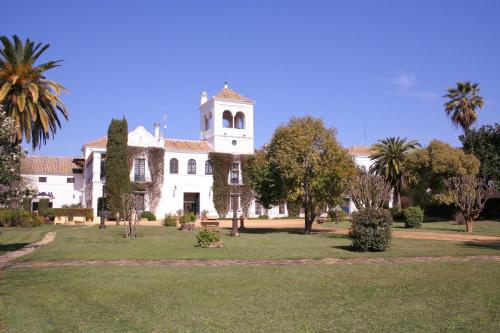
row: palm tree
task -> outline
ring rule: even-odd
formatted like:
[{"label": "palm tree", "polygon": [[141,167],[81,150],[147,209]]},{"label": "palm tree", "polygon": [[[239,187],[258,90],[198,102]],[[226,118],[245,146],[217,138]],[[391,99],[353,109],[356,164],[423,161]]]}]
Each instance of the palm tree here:
[{"label": "palm tree", "polygon": [[27,142],[32,142],[33,149],[41,147],[42,141],[44,145],[47,139],[54,135],[57,129],[61,124],[58,112],[62,114],[64,118],[68,120],[68,113],[66,107],[59,98],[61,91],[66,89],[57,82],[46,79],[43,72],[58,66],[61,61],[50,61],[35,66],[37,60],[50,45],[36,44],[28,38],[24,43],[14,34],[12,43],[6,36],[0,37],[3,47],[0,51],[0,103],[4,105],[5,114],[15,120],[17,142],[20,143],[24,137]]},{"label": "palm tree", "polygon": [[395,137],[388,137],[390,138],[382,139],[371,147],[372,153],[369,158],[374,162],[370,167],[370,171],[382,176],[383,176],[392,187],[394,191],[394,200],[397,206],[401,205],[400,195],[403,185],[403,176],[402,165],[404,160],[408,153],[421,146],[416,140],[409,141],[405,138]]},{"label": "palm tree", "polygon": [[475,109],[482,108],[484,104],[484,98],[478,95],[480,90],[478,83],[472,83],[469,81],[464,82],[457,82],[457,87],[455,88],[450,87],[447,94],[443,96],[449,100],[444,104],[445,111],[455,126],[460,126],[463,130],[466,137],[472,124],[477,120],[478,116]]}]

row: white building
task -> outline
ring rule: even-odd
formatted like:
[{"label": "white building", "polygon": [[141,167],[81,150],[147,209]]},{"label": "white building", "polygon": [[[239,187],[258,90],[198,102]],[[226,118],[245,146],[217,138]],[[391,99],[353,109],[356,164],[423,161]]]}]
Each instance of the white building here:
[{"label": "white building", "polygon": [[83,203],[83,189],[84,185],[82,163],[83,165],[83,159],[68,157],[32,156],[23,159],[21,165],[21,174],[25,183],[29,187],[38,190],[38,197],[33,199],[33,204],[36,211],[38,200],[44,198],[49,199],[50,207],[60,207],[64,205],[80,204]]},{"label": "white building", "polygon": [[[164,149],[164,165],[163,184],[161,188],[161,196],[156,209],[152,209],[146,194],[136,193],[144,196],[144,210],[153,210],[157,217],[161,217],[168,213],[175,213],[179,211],[191,211],[197,214],[206,210],[210,216],[217,216],[213,201],[213,166],[209,158],[209,152],[218,152],[239,155],[254,153],[254,135],[253,120],[254,102],[226,86],[210,99],[206,92],[202,92],[199,110],[200,122],[200,140],[189,140],[167,139],[162,137],[159,122],[154,125],[154,134],[150,133],[141,125],[129,133],[128,146],[148,148],[155,147]],[[103,195],[104,175],[104,160],[106,152],[107,137],[102,137],[84,144],[82,151],[85,159],[84,176],[84,203],[86,207],[92,207],[97,215],[98,202]],[[151,180],[147,153],[134,159],[130,177],[133,182],[147,182]],[[285,203],[265,211],[258,203],[252,202],[249,216],[267,215],[271,218],[288,216]],[[241,208],[238,201],[238,215],[241,215]],[[227,215],[232,217],[232,209]],[[239,172],[239,182],[241,179],[241,172]]]},{"label": "white building", "polygon": [[[217,152],[241,155],[254,153],[254,101],[237,93],[225,84],[224,88],[211,98],[203,91],[199,108],[200,140],[163,139],[159,123],[155,123],[153,135],[140,125],[128,134],[128,146],[133,147],[142,147],[144,152],[150,147],[164,149],[163,181],[160,190],[160,197],[154,208],[147,196],[142,190],[136,192],[144,204],[142,208],[153,212],[159,219],[168,213],[174,214],[179,211],[191,211],[199,214],[203,211],[208,211],[208,216],[217,216],[213,201],[213,166],[209,158],[209,152]],[[38,191],[53,192],[53,207],[59,207],[64,204],[81,202],[85,207],[92,208],[96,216],[103,193],[103,186],[105,182],[104,161],[106,153],[107,138],[105,136],[83,144],[82,148],[83,158],[79,160],[82,166],[77,177],[72,173],[76,183],[72,186],[61,187],[70,175],[67,168],[59,176],[54,173],[57,169],[51,171],[53,175],[49,177],[37,169],[36,173],[23,171],[23,175],[29,178],[46,177],[46,183],[36,182]],[[130,177],[131,181],[137,183],[146,183],[152,181],[147,152],[134,157]],[[250,217],[266,215],[270,218],[287,216],[288,212],[285,202],[266,211],[255,199],[250,208]],[[351,152],[357,164],[369,167],[370,161],[364,154],[368,149],[356,146]],[[228,182],[241,181],[241,170],[238,163],[236,176],[228,177]],[[350,202],[346,210],[353,211]],[[242,214],[238,203],[238,215]],[[232,217],[232,209],[227,215]]]}]

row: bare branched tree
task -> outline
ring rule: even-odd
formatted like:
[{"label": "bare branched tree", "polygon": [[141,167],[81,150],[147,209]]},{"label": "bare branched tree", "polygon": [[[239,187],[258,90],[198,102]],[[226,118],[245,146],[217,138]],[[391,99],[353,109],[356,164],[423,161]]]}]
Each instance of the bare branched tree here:
[{"label": "bare branched tree", "polygon": [[478,218],[488,198],[495,190],[495,185],[491,182],[486,182],[484,179],[471,176],[461,176],[455,177],[448,178],[445,182],[446,187],[451,194],[453,202],[465,219],[466,229],[468,233],[473,232],[473,221]]},{"label": "bare branched tree", "polygon": [[348,186],[348,192],[353,202],[358,210],[371,207],[374,208],[380,208],[389,201],[391,192],[391,185],[381,176],[380,176],[360,170],[357,175],[350,180]]},{"label": "bare branched tree", "polygon": [[138,202],[138,198],[135,194],[131,193],[126,194],[122,195],[122,202],[124,213],[124,220],[127,221],[125,225],[126,227],[126,232],[125,234],[127,238],[136,238],[136,226],[138,222],[140,213],[136,207],[139,207]]}]

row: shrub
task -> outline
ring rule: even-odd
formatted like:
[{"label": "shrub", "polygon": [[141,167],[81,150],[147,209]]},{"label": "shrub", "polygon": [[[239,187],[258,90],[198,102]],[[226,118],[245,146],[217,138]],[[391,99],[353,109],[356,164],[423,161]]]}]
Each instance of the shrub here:
[{"label": "shrub", "polygon": [[152,212],[148,211],[145,211],[141,213],[140,218],[145,218],[149,221],[156,221],[156,217]]},{"label": "shrub", "polygon": [[49,208],[47,212],[47,215],[52,218],[53,218],[57,216],[68,216],[68,220],[73,220],[74,215],[75,216],[82,216],[86,218],[86,220],[92,220],[94,216],[92,208]]},{"label": "shrub", "polygon": [[40,226],[43,222],[43,218],[35,213],[21,209],[5,209],[0,211],[0,226],[7,227],[23,227],[27,228]]},{"label": "shrub", "polygon": [[163,225],[167,227],[175,227],[177,224],[177,219],[176,215],[170,214],[166,214],[163,220]]},{"label": "shrub", "polygon": [[403,211],[405,227],[408,228],[421,228],[421,225],[423,221],[424,214],[423,210],[419,207],[409,207],[403,210]]},{"label": "shrub", "polygon": [[196,236],[197,245],[198,247],[207,248],[211,246],[220,242],[220,234],[217,230],[211,229],[201,229]]},{"label": "shrub", "polygon": [[400,221],[398,222],[404,221],[404,217],[403,210],[398,206],[395,207],[391,208],[390,207],[389,211],[392,217],[393,221]]},{"label": "shrub", "polygon": [[369,251],[384,251],[389,245],[392,233],[392,217],[388,210],[383,209],[367,208],[353,214],[352,222],[352,226],[349,232],[349,237],[353,242],[353,246],[355,250],[364,252]]},{"label": "shrub", "polygon": [[339,210],[335,209],[336,210],[330,210],[328,213],[329,216],[331,220],[337,223],[344,221],[345,221],[348,219],[348,215],[344,210],[340,209]]},{"label": "shrub", "polygon": [[49,199],[40,199],[38,205],[38,213],[43,216],[48,216],[49,204]]},{"label": "shrub", "polygon": [[196,216],[194,213],[190,212],[184,214],[179,217],[179,223],[182,224],[188,223],[192,223],[196,221]]}]

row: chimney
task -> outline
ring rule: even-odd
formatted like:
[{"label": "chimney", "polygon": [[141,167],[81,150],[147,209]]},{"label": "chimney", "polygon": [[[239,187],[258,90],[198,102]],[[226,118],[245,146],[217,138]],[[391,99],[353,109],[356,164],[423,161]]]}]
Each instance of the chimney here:
[{"label": "chimney", "polygon": [[201,95],[200,105],[201,105],[207,102],[208,98],[207,92],[202,92]]},{"label": "chimney", "polygon": [[154,133],[155,139],[159,141],[161,138],[161,132],[160,128],[161,126],[159,122],[157,122],[159,121],[155,122],[154,127]]}]

